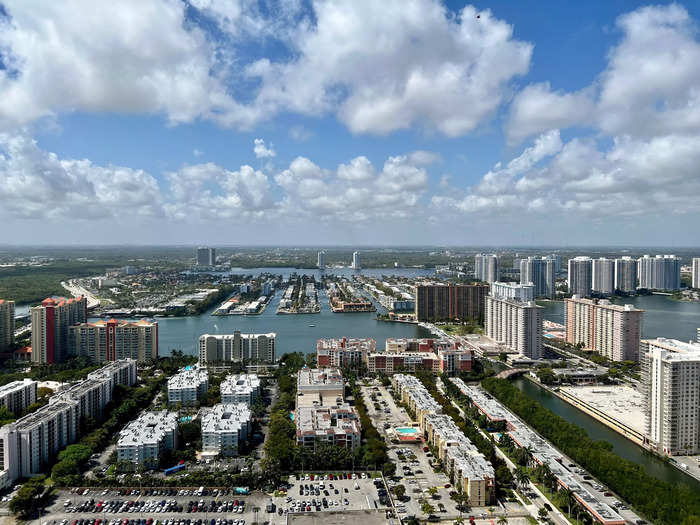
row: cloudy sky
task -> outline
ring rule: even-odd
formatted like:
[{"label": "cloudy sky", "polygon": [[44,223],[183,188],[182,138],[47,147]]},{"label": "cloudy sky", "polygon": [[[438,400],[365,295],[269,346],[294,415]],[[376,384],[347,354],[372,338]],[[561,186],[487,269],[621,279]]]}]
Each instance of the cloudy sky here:
[{"label": "cloudy sky", "polygon": [[113,3],[88,0],[0,0],[0,243],[453,244],[553,244],[700,245],[700,3],[647,4],[627,0],[572,2],[533,0],[491,0],[469,4],[431,0],[122,0]]}]

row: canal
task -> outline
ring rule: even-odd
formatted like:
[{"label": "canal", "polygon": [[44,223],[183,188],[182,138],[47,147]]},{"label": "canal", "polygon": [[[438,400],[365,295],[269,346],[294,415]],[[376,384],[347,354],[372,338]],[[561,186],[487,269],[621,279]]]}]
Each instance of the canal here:
[{"label": "canal", "polygon": [[529,380],[522,378],[518,378],[513,381],[514,385],[526,395],[569,422],[577,425],[585,430],[592,439],[605,441],[611,444],[614,452],[625,459],[641,465],[647,473],[661,480],[671,483],[685,483],[693,489],[700,491],[700,482],[682,472],[673,466],[658,458],[646,452],[640,447],[576,408],[563,401]]},{"label": "canal", "polygon": [[[203,334],[232,334],[236,329],[244,333],[277,333],[277,356],[290,352],[315,353],[317,340],[323,338],[353,337],[358,338],[375,338],[378,348],[382,349],[386,338],[421,337],[430,337],[429,331],[412,324],[377,321],[375,312],[336,314],[331,311],[325,291],[318,293],[322,311],[317,314],[289,315],[275,315],[284,290],[278,289],[263,313],[258,315],[211,316],[217,305],[200,316],[157,318],[159,326],[159,351],[161,355],[169,355],[172,349],[177,349],[191,355],[196,355],[199,336]],[[325,272],[347,276],[359,273],[372,276],[389,275],[413,276],[434,274],[433,270],[406,269],[362,270],[338,269]],[[287,276],[293,272],[321,277],[318,270],[296,270],[292,268],[257,268],[253,269],[236,269],[232,273],[255,275],[266,272]]]}]

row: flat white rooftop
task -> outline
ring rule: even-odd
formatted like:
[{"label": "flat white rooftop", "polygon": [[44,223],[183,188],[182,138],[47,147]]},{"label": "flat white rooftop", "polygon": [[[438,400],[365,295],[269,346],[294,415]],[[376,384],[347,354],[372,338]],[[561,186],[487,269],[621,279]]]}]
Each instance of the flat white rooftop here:
[{"label": "flat white rooftop", "polygon": [[644,434],[644,413],[643,409],[644,399],[640,392],[628,386],[597,386],[563,387],[560,390],[576,398],[633,429]]}]

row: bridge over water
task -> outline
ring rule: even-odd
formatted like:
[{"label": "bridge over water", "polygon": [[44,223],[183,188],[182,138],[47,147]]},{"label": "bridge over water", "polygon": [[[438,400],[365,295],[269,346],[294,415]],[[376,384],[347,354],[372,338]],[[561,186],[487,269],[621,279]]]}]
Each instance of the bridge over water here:
[{"label": "bridge over water", "polygon": [[497,378],[506,379],[526,373],[530,370],[529,369],[523,368],[516,368],[504,370],[500,372],[496,375]]}]

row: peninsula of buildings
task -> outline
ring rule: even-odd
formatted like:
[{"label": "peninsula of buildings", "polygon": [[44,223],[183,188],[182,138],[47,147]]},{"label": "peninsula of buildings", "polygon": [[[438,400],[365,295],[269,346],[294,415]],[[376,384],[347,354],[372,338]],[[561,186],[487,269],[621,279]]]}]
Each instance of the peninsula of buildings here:
[{"label": "peninsula of buildings", "polygon": [[341,278],[332,281],[328,280],[325,281],[326,287],[326,292],[328,296],[331,309],[334,313],[372,312],[377,310],[372,302],[364,297],[356,287],[347,279]]},{"label": "peninsula of buildings", "polygon": [[317,285],[314,277],[291,275],[278,307],[277,314],[312,314],[320,312],[320,306]]}]

